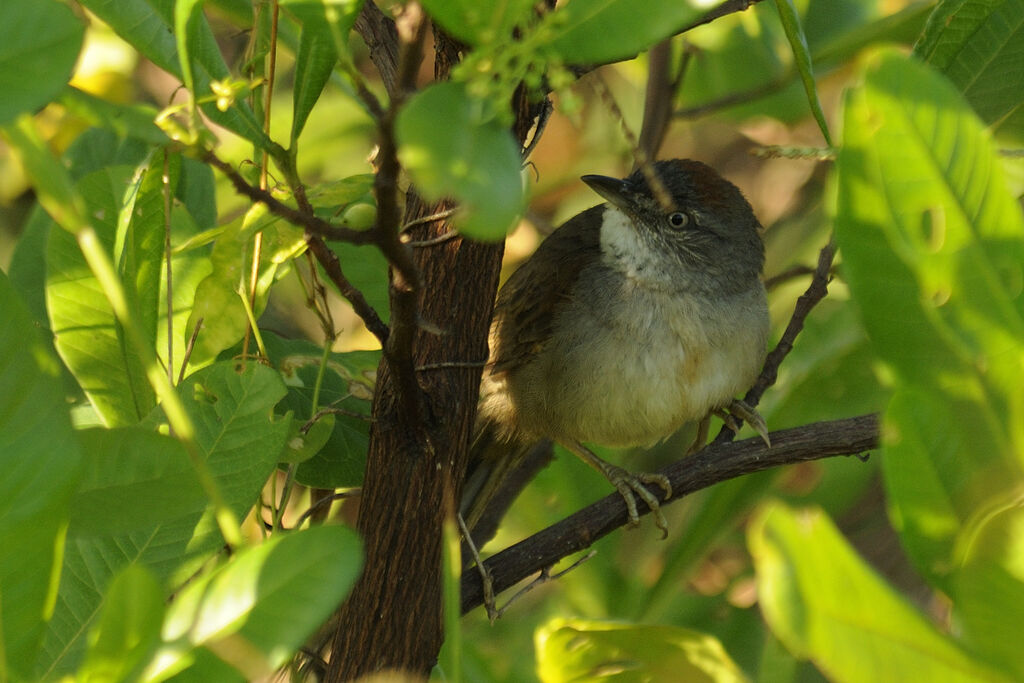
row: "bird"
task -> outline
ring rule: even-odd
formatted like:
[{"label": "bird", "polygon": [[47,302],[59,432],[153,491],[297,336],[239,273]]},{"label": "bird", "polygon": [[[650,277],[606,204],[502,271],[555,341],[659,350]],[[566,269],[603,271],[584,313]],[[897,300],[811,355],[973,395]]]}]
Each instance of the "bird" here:
[{"label": "bird", "polygon": [[553,231],[501,287],[496,300],[489,336],[490,354],[483,372],[462,513],[472,530],[503,479],[520,464],[529,447],[542,439],[558,443],[603,474],[623,497],[631,525],[638,524],[637,497],[648,505],[664,538],[668,530],[656,490],[671,498],[671,485],[664,475],[632,472],[599,458],[586,444],[620,448],[655,445],[689,422],[701,422],[704,441],[708,416],[716,413],[735,429],[734,415],[749,422],[770,445],[764,420],[737,397],[752,385],[763,364],[770,322],[763,279],[764,252],[760,223],[740,190],[705,163],[683,158],[648,163],[624,178],[587,174],[580,179],[605,201],[578,214]]}]

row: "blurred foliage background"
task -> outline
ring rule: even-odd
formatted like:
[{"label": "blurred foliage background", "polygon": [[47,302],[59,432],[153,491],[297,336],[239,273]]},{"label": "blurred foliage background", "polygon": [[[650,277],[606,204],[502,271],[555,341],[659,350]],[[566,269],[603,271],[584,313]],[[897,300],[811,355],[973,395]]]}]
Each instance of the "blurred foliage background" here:
[{"label": "blurred foliage background", "polygon": [[[665,510],[672,533],[664,543],[651,523],[597,541],[594,556],[565,575],[526,594],[493,626],[480,609],[463,618],[461,659],[465,681],[596,680],[600,669],[615,680],[904,680],[904,668],[933,680],[1008,680],[1024,673],[1024,662],[992,633],[1015,634],[1022,612],[1020,506],[1024,412],[1011,380],[1021,374],[1021,309],[1019,207],[1024,181],[1021,159],[1024,5],[1019,2],[917,2],[902,0],[782,0],[761,3],[670,40],[671,63],[682,70],[671,122],[657,156],[694,158],[708,163],[741,188],[763,224],[774,340],[780,335],[822,249],[840,222],[838,266],[827,298],[815,309],[760,408],[771,430],[887,410],[887,451],[880,457],[827,459],[737,479],[692,495]],[[634,160],[625,130],[640,132],[650,64],[645,54],[587,74],[553,93],[554,112],[523,173],[529,207],[507,237],[504,272],[511,272],[560,222],[598,201],[577,179],[584,173],[624,175]],[[854,182],[889,164],[872,132],[890,84],[921,86],[921,102],[935,96],[938,123],[971,119],[960,139],[981,140],[983,164],[961,150],[936,164],[965,207],[964,241],[949,258],[970,252],[972,261],[929,274],[925,255],[941,258],[944,247],[906,247],[907,236],[863,227],[900,221],[868,216],[876,198]],[[374,123],[340,70],[333,74],[298,139],[297,169],[311,194],[339,192],[335,206],[352,225],[372,223],[375,208],[364,175],[373,173]],[[105,102],[157,111],[188,98],[178,79],[152,63],[88,9],[69,3],[87,29],[70,85]],[[53,224],[38,208],[34,183],[10,148],[0,143],[0,264],[36,321],[47,327],[45,242]],[[147,143],[103,124],[78,97],[61,96],[34,114],[37,131],[75,179],[117,163],[139,165],[150,151]],[[283,235],[278,269],[269,273],[260,323],[270,358],[313,358],[312,373],[325,337],[296,272],[306,268]],[[608,493],[603,478],[563,453],[524,492],[485,554],[532,534]],[[357,418],[339,416],[324,449],[299,467],[284,526],[296,524],[318,490],[358,485],[366,426]],[[327,398],[355,396],[354,410],[365,413],[376,356],[349,353],[380,348],[347,302],[331,290],[330,311],[338,333],[331,348],[346,368],[324,384]],[[941,479],[941,468],[983,446],[1002,453],[998,480],[976,484],[969,503],[937,502],[943,491],[956,500],[955,487],[925,484],[919,471],[883,471],[889,457],[910,460],[911,423],[922,427],[917,455],[948,458],[923,470]],[[213,192],[212,212],[192,216],[192,236],[213,230],[203,258],[258,219],[223,175],[188,159],[181,174]],[[207,0],[204,10],[225,61],[235,73],[245,59],[253,13],[248,0]],[[285,12],[269,134],[285,141],[291,129],[297,22]],[[350,277],[379,311],[387,311],[387,263],[373,246],[334,245]],[[839,166],[815,119],[780,15],[795,9],[814,69],[814,90],[839,151]],[[923,305],[921,319],[889,310],[898,295],[923,282],[922,301],[939,301],[944,281],[957,307],[950,321]],[[652,469],[678,458],[692,436],[684,432],[651,450],[610,456],[632,469]],[[210,122],[219,155],[249,175],[256,160],[251,143]],[[67,372],[64,386],[78,426],[105,424]],[[375,93],[383,92],[365,45],[351,38],[351,62]],[[885,186],[891,208],[913,194],[914,178],[929,179],[906,152],[907,184]],[[686,673],[678,653],[698,641],[717,666]],[[1001,235],[984,226],[992,202],[1016,212]],[[981,199],[971,182],[994,177],[1013,201]],[[941,34],[941,27],[972,12],[979,18],[968,38]],[[256,541],[273,508],[257,504],[243,528]],[[238,353],[237,335],[196,361],[195,366]],[[919,340],[936,335],[950,341],[958,366]],[[995,291],[960,284],[991,264]],[[973,529],[941,544],[927,525],[951,525]],[[267,482],[262,500],[270,502],[287,483],[283,467]],[[292,391],[282,404],[301,413],[318,399]],[[856,622],[849,630],[812,627],[818,615]],[[989,432],[948,427],[959,417],[987,423]],[[955,39],[971,46],[962,60],[942,57]],[[336,503],[329,515],[351,523],[354,505]],[[891,65],[913,51],[932,67]],[[1007,106],[992,104],[998,89],[1014,91]],[[420,83],[432,80],[433,63],[422,64]],[[976,26],[1001,25],[987,41]],[[957,550],[922,549],[922,538]],[[918,648],[925,663],[898,659]],[[950,209],[943,224],[953,236],[957,228]],[[891,245],[892,263],[871,251]],[[906,635],[906,649],[881,645]],[[220,266],[205,265],[190,286]],[[987,158],[991,147],[1018,152]],[[918,207],[906,209],[912,223],[922,215]],[[989,252],[1008,243],[1005,259]],[[609,107],[606,89],[622,112]]]}]

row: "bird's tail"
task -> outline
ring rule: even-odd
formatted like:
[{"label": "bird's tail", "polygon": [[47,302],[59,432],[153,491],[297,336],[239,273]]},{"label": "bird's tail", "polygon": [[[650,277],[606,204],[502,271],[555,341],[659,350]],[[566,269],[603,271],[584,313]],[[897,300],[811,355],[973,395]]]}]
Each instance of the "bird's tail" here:
[{"label": "bird's tail", "polygon": [[481,547],[492,538],[505,514],[524,487],[552,458],[551,442],[525,443],[518,441],[505,441],[497,438],[493,428],[484,425],[478,432],[470,449],[469,464],[463,490],[460,511],[477,547]]}]

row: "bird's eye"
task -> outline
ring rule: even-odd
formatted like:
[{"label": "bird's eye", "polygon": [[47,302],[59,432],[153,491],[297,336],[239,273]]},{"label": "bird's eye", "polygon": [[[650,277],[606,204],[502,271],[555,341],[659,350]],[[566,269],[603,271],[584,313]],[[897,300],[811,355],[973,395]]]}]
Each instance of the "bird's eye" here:
[{"label": "bird's eye", "polygon": [[689,216],[685,213],[681,212],[675,212],[668,214],[667,219],[670,226],[676,229],[680,229],[686,227],[690,220]]}]

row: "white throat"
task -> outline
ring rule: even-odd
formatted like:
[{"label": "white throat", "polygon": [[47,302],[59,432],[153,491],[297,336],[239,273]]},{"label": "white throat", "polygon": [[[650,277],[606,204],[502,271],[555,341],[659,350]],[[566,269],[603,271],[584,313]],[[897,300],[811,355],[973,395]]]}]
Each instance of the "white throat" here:
[{"label": "white throat", "polygon": [[602,257],[605,264],[634,282],[654,287],[669,284],[672,278],[665,273],[659,255],[653,251],[651,246],[640,234],[630,218],[620,210],[608,204],[603,214],[600,235],[600,242]]}]

